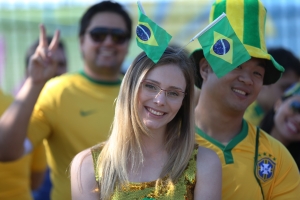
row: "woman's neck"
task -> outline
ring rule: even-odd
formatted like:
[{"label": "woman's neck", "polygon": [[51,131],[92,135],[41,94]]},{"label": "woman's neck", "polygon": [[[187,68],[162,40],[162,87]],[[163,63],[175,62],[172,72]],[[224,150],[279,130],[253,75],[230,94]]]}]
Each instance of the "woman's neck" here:
[{"label": "woman's neck", "polygon": [[150,135],[145,135],[144,133],[141,137],[141,145],[144,156],[150,155],[162,152],[163,151],[165,151],[165,138],[164,134],[160,134],[150,133]]},{"label": "woman's neck", "polygon": [[270,135],[282,143],[283,145],[288,146],[290,143],[291,142],[285,139],[284,138],[276,128],[277,127],[273,127],[273,128],[270,133]]},{"label": "woman's neck", "polygon": [[141,146],[143,154],[143,158],[142,165],[137,169],[133,171],[129,171],[128,176],[130,182],[146,182],[153,181],[157,180],[160,176],[162,172],[163,168],[166,163],[168,159],[168,154],[166,150],[164,140],[160,139],[157,135],[150,135],[152,136],[143,135],[141,138]]}]

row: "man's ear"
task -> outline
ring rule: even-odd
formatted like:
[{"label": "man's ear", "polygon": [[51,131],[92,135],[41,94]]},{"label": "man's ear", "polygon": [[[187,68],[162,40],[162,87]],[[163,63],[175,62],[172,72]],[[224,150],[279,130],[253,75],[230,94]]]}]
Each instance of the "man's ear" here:
[{"label": "man's ear", "polygon": [[209,72],[211,71],[211,68],[209,64],[205,58],[202,58],[199,62],[199,68],[200,74],[203,80],[206,80]]},{"label": "man's ear", "polygon": [[79,41],[80,49],[82,52],[82,48],[84,40],[84,36],[79,36]]}]

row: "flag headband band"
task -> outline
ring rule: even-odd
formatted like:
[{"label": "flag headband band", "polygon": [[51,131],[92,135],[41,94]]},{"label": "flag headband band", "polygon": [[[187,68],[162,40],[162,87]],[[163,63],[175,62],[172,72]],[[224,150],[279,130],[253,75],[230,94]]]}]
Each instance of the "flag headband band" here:
[{"label": "flag headband band", "polygon": [[143,8],[140,1],[137,2],[138,6],[139,16],[138,24],[136,28],[136,38],[137,44],[147,55],[154,63],[158,62],[168,46],[172,36],[148,17],[146,16]]},{"label": "flag headband band", "polygon": [[[181,51],[174,53],[176,52],[168,51],[170,50],[165,50],[163,54],[170,54],[168,55],[172,54],[176,54],[175,55],[179,53]],[[143,58],[147,57],[150,59],[152,58],[149,58],[146,53],[144,55],[139,58],[135,64],[135,65],[140,62]]]}]

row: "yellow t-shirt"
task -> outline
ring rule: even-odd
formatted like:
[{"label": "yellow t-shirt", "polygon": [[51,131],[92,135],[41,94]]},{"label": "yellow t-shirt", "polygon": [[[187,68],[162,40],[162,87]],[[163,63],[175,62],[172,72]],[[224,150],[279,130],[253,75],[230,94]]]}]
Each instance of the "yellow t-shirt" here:
[{"label": "yellow t-shirt", "polygon": [[54,78],[47,83],[42,91],[34,109],[29,127],[28,136],[34,146],[45,139],[47,159],[50,169],[52,182],[53,186],[51,196],[52,200],[67,200],[71,198],[69,167],[74,156],[81,151],[107,139],[114,114],[114,102],[118,94],[121,80],[114,83],[98,82],[91,80],[82,73],[75,73],[73,74],[67,74]]},{"label": "yellow t-shirt", "polygon": [[[300,198],[300,175],[296,163],[286,148],[279,142],[260,129],[259,134],[259,141],[256,140],[257,128],[250,123],[243,121],[242,131],[225,146],[221,143],[207,135],[196,126],[196,140],[199,145],[212,149],[218,154],[222,164],[222,200],[242,199],[245,200],[258,200],[263,199],[262,190],[264,195],[264,200],[281,200],[286,199],[295,200]],[[255,154],[257,156],[255,162]]]},{"label": "yellow t-shirt", "polygon": [[[38,145],[38,147],[34,149],[34,154],[31,153],[26,155],[15,161],[11,162],[0,162],[0,199],[7,200],[18,200],[16,199],[25,200],[32,200],[31,192],[30,183],[31,172],[41,172],[45,170],[46,166],[45,151],[43,145]],[[0,89],[0,117],[6,109],[12,103],[13,99],[10,95],[5,95]]]}]

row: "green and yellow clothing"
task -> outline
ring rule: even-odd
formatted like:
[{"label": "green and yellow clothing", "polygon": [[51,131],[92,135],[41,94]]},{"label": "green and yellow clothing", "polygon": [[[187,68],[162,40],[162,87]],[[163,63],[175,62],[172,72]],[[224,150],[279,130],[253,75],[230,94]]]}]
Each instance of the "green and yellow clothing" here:
[{"label": "green and yellow clothing", "polygon": [[25,200],[32,200],[30,183],[31,177],[31,172],[44,172],[47,166],[46,163],[44,146],[41,144],[34,149],[33,153],[27,154],[15,161],[9,162],[0,162],[0,199],[7,200],[18,200],[16,199]]},{"label": "green and yellow clothing", "polygon": [[[196,144],[194,150],[188,164],[186,168],[178,180],[173,184],[174,188],[172,190],[168,184],[168,176],[164,177],[156,188],[156,179],[155,181],[136,183],[130,182],[128,185],[124,186],[119,190],[115,190],[111,198],[113,200],[133,199],[138,200],[151,200],[158,199],[165,200],[174,199],[179,200],[194,199],[194,190],[196,182],[197,159],[198,147]],[[94,165],[95,173],[95,179],[99,184],[99,178],[98,174],[97,161],[99,155],[101,151],[100,145],[95,145],[91,150]]]},{"label": "green and yellow clothing", "polygon": [[262,108],[257,102],[258,101],[254,101],[246,110],[244,116],[245,119],[249,122],[256,126],[259,126],[265,115],[265,113]]},{"label": "green and yellow clothing", "polygon": [[[16,199],[25,200],[32,200],[30,183],[31,177],[31,172],[42,172],[46,170],[47,164],[46,166],[45,152],[44,148],[42,144],[40,144],[34,149],[33,153],[30,153],[13,162],[0,162],[0,199],[7,200],[18,200]],[[3,113],[9,106],[13,101],[13,97],[6,95],[0,90],[0,117]]]},{"label": "green and yellow clothing", "polygon": [[258,200],[262,199],[267,200],[298,199],[300,196],[300,177],[298,169],[294,160],[284,146],[279,142],[260,129],[258,129],[250,123],[243,121],[242,131],[225,146],[221,143],[207,135],[196,126],[196,142],[200,145],[213,150],[218,154],[222,164],[222,200],[242,199],[245,200]]},{"label": "green and yellow clothing", "polygon": [[9,106],[13,101],[13,97],[4,93],[3,92],[0,88],[0,101],[1,99],[0,108],[0,117]]},{"label": "green and yellow clothing", "polygon": [[51,174],[50,175],[53,186],[51,193],[52,200],[71,200],[71,193],[69,169],[70,164],[74,156],[81,151],[107,139],[114,114],[114,102],[118,94],[121,80],[112,83],[102,82],[98,82],[89,78],[82,72],[79,73],[67,74],[56,77],[47,82],[40,95],[33,112],[28,132],[28,137],[34,146],[46,138],[45,144],[46,148],[47,159]]}]

